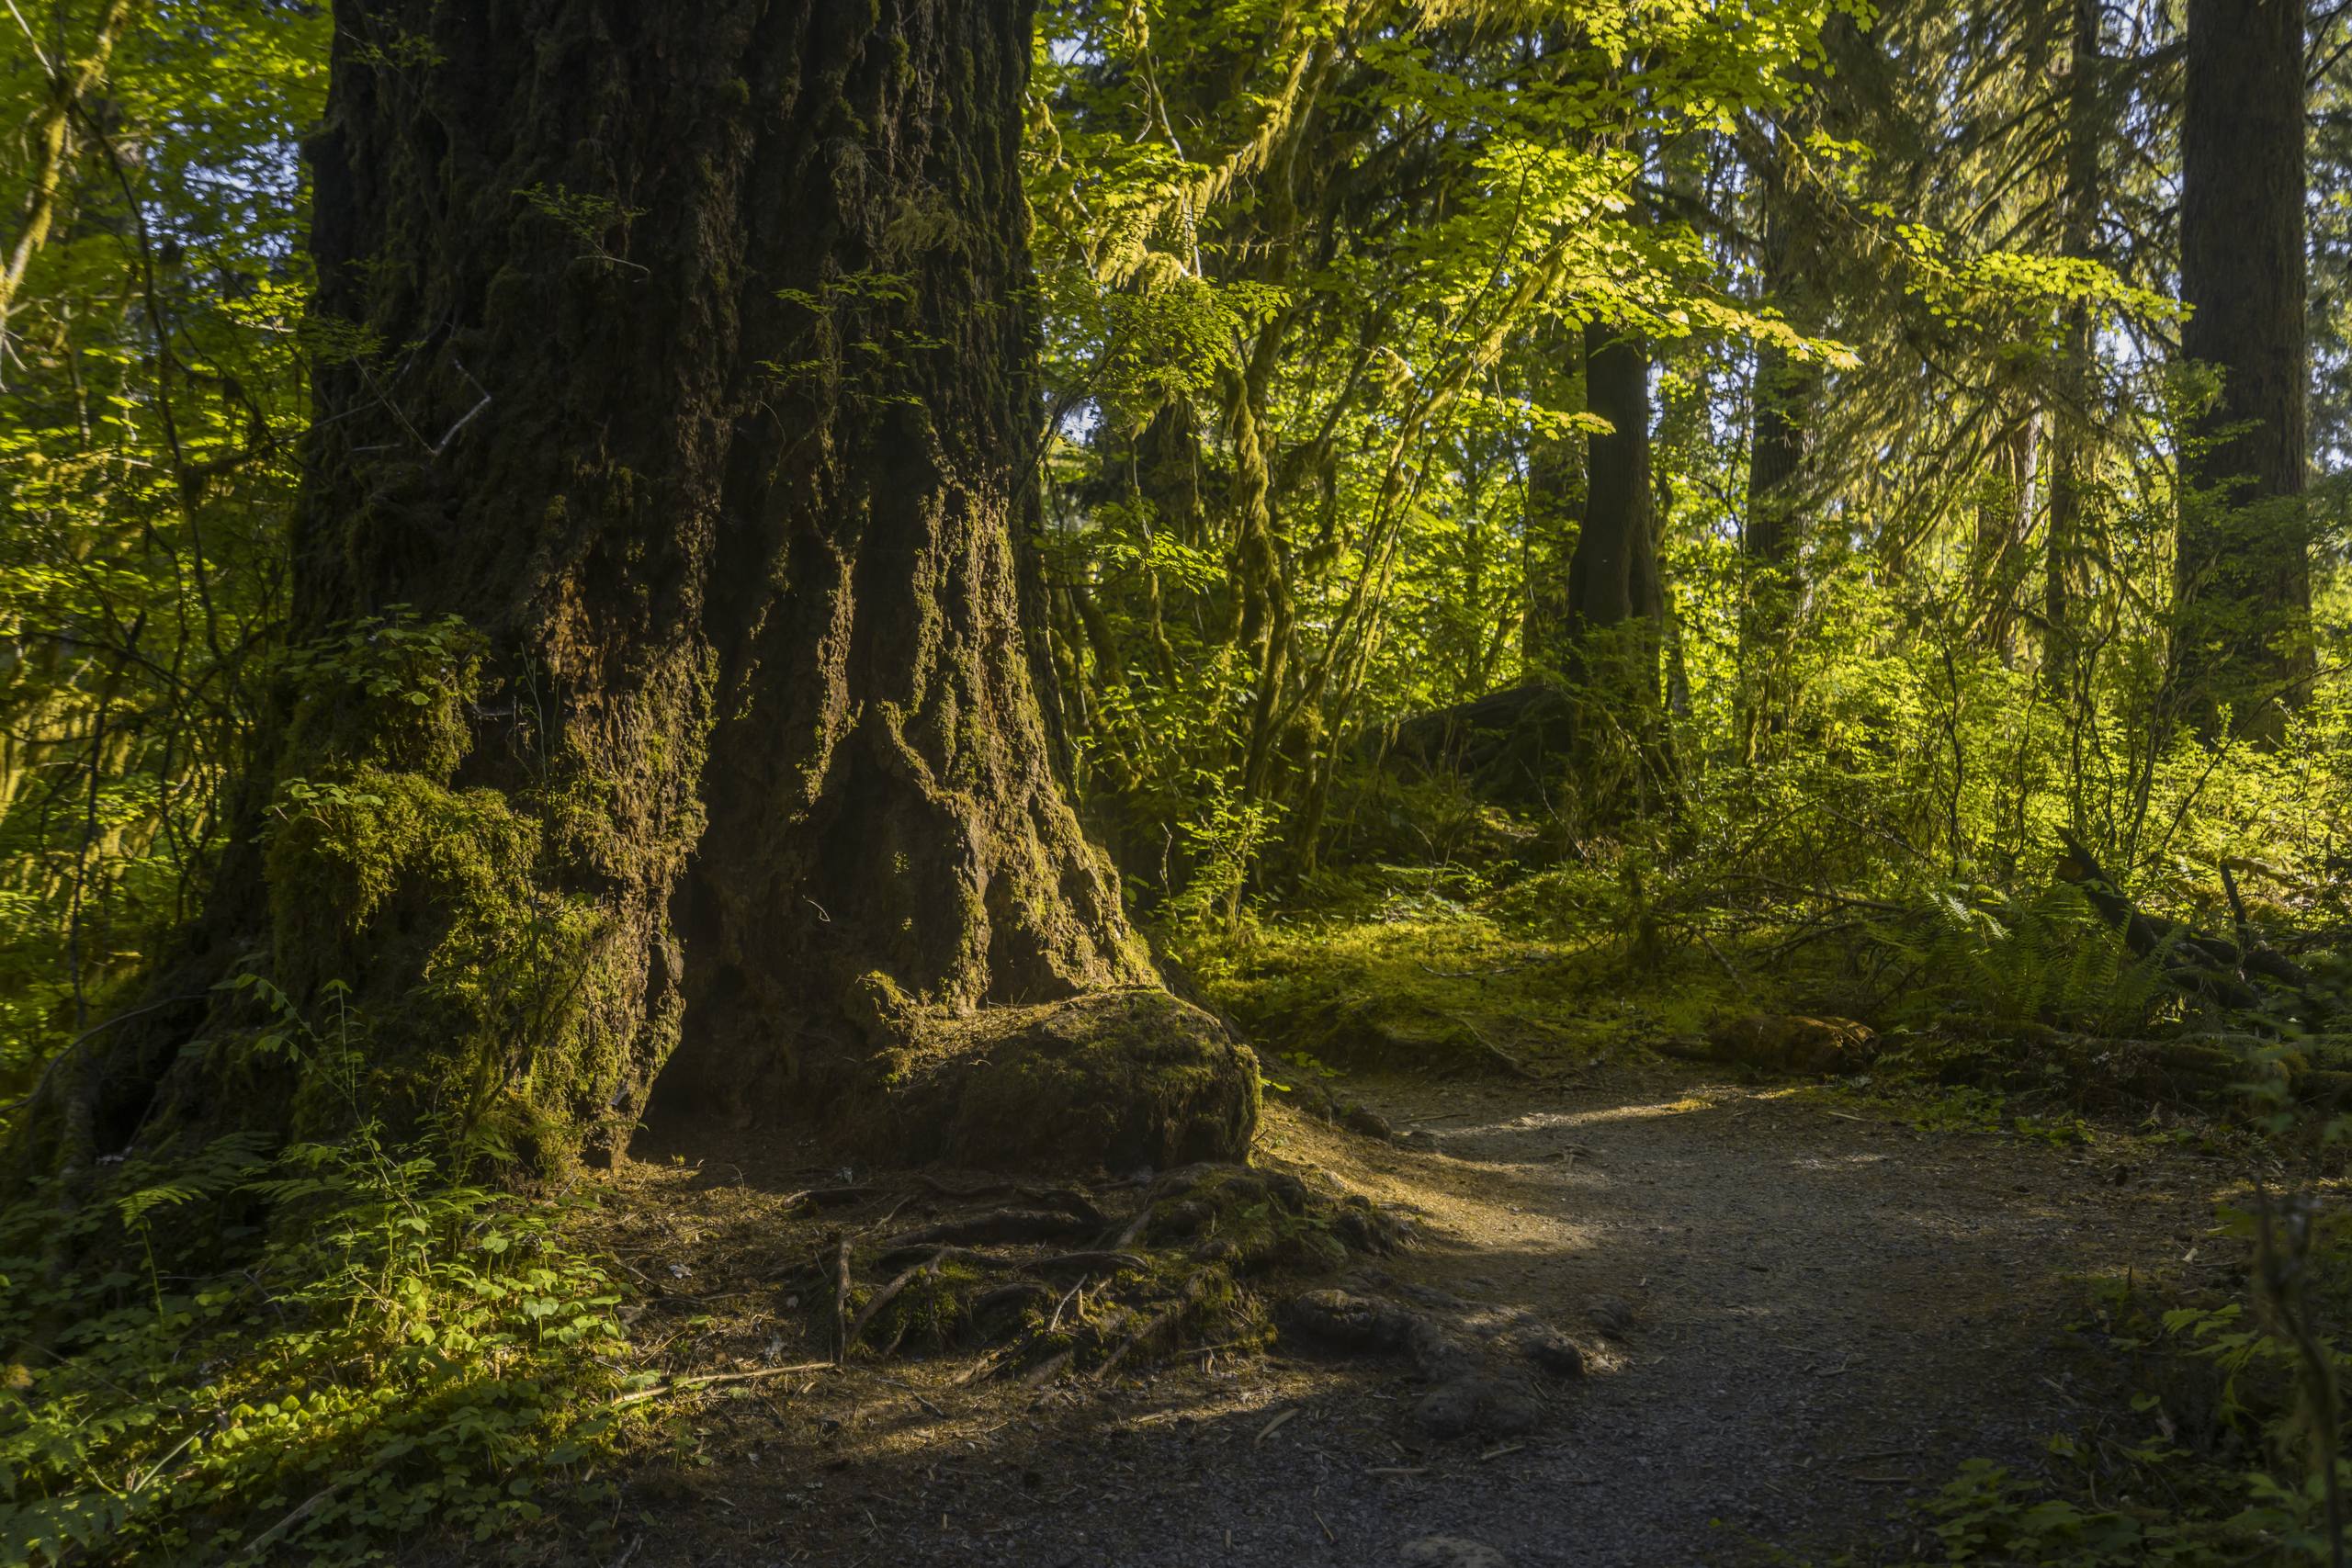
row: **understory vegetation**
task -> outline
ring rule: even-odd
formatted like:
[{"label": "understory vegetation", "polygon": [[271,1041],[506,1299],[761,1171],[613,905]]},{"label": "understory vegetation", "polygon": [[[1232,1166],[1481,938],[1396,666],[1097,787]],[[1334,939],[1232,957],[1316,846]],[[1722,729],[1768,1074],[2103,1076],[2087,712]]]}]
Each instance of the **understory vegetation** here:
[{"label": "understory vegetation", "polygon": [[[1821,1104],[1969,1137],[2211,1153],[2227,1174],[2210,1237],[2162,1276],[2086,1281],[2073,1338],[2112,1404],[2051,1434],[2046,1465],[1939,1476],[1919,1518],[1934,1562],[2344,1562],[2352,1512],[2352,6],[2314,3],[2256,60],[2249,0],[1523,4],[1482,0],[1042,0],[1019,102],[1032,273],[1012,299],[1038,358],[1012,378],[1025,465],[1008,506],[1022,625],[986,629],[1170,988],[1253,1046],[1263,1101],[1385,1142],[1351,1082],[1406,1077],[1556,1085],[1601,1069],[1784,1079]],[[694,1400],[786,1371],[958,1355],[987,1378],[1109,1380],[1193,1356],[1261,1354],[1343,1272],[1413,1242],[1396,1214],[1272,1165],[915,1176],[812,1138],[796,1230],[734,1284],[786,1301],[762,1371],[691,1375],[673,1357],[718,1289],[623,1262],[629,1190],[578,1156],[594,1119],[634,1116],[625,1054],[694,1031],[698,894],[627,931],[599,877],[549,870],[582,842],[694,843],[727,780],[625,801],[635,777],[551,777],[560,731],[642,737],[659,703],[545,671],[445,605],[390,600],[319,630],[316,585],[433,554],[424,537],[359,552],[295,521],[336,425],[320,378],[366,387],[421,473],[462,441],[545,439],[495,367],[454,359],[455,317],[399,342],[323,310],[309,236],[333,71],[425,99],[447,81],[421,6],[354,0],[22,0],[0,62],[0,1559],[35,1562],[364,1562],[452,1541],[512,1551],[545,1510],[611,1507],[629,1467],[692,1452]],[[805,324],[811,359],[742,367],[752,425],[803,382],[883,429],[928,430],[918,385],[954,381],[906,259],[988,250],[939,171],[866,269],[743,298]],[[631,245],[702,218],[636,209],[637,187],[517,186],[442,148],[424,162],[615,313],[671,294]],[[995,720],[982,683],[872,745],[872,781],[922,776],[957,865],[996,840],[952,813],[997,774],[931,775],[918,744]],[[1078,919],[1029,908],[1087,880],[1039,852],[1035,887],[974,891],[957,954],[974,974]],[[1060,998],[1045,984],[921,992],[876,969],[841,1010],[861,1029]],[[568,637],[733,586],[712,573],[549,611]],[[423,951],[397,1051],[327,952],[361,966]],[[1357,1315],[1350,1331],[1487,1399],[1486,1373],[1411,1324]],[[777,660],[768,626],[678,677],[717,730],[722,671]],[[401,412],[430,374],[462,391],[454,420]],[[1531,1329],[1506,1348],[1566,1378],[1577,1356]],[[801,891],[776,874],[820,936],[863,918]],[[908,872],[904,845],[854,845],[877,885]],[[652,953],[636,996],[605,961],[628,941]],[[2290,130],[2213,108],[2287,97]],[[677,535],[751,525],[711,500]],[[277,925],[232,929],[218,911],[249,895]],[[660,25],[606,6],[607,42]],[[360,268],[395,296],[411,254]],[[202,1077],[204,1115],[157,1089]],[[641,539],[583,569],[626,576]],[[620,468],[610,495],[667,493]]]}]

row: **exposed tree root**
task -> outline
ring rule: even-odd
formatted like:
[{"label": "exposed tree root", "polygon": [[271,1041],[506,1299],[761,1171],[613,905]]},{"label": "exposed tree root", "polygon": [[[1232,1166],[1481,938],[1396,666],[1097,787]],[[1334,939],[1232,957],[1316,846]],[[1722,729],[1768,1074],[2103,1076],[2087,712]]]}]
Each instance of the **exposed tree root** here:
[{"label": "exposed tree root", "polygon": [[1404,1225],[1359,1199],[1331,1199],[1286,1173],[1202,1163],[1090,1191],[1004,1183],[958,1189],[927,1177],[911,1178],[915,1190],[878,1184],[860,1190],[858,1201],[933,1204],[1012,1195],[1037,1207],[988,1208],[946,1214],[871,1244],[860,1241],[882,1222],[835,1235],[806,1270],[825,1281],[838,1356],[887,1356],[904,1350],[991,1348],[991,1371],[1044,1382],[1074,1371],[1098,1379],[1187,1347],[1264,1344],[1274,1332],[1267,1296],[1283,1278],[1329,1272],[1351,1258],[1387,1252],[1402,1243]]},{"label": "exposed tree root", "polygon": [[839,1132],[847,1145],[887,1152],[891,1159],[1051,1171],[1122,1173],[1242,1156],[1249,1148],[1259,1113],[1256,1060],[1216,1019],[1154,987],[1085,993],[1050,1005],[987,1007],[966,1018],[925,1018],[907,1026],[904,1041],[884,1053],[889,1066],[880,1082],[858,1091],[842,1111]]},{"label": "exposed tree root", "polygon": [[[1571,1339],[1521,1310],[1487,1308],[1437,1291],[1401,1283],[1372,1272],[1351,1282],[1355,1288],[1329,1288],[1303,1292],[1289,1304],[1288,1316],[1292,1325],[1317,1338],[1360,1350],[1405,1356],[1431,1387],[1414,1407],[1414,1420],[1430,1437],[1507,1436],[1529,1430],[1542,1420],[1543,1406],[1516,1366],[1527,1363],[1557,1378],[1581,1377],[1587,1364],[1582,1351]],[[1384,1290],[1413,1299],[1424,1311],[1372,1292]]]},{"label": "exposed tree root", "polygon": [[898,1297],[903,1289],[926,1269],[936,1271],[946,1248],[938,1248],[922,1261],[906,1269],[870,1297],[842,1337],[842,1355],[855,1347],[866,1327],[880,1312]]},{"label": "exposed tree root", "polygon": [[1008,1210],[961,1217],[894,1238],[885,1246],[895,1248],[934,1243],[956,1244],[1037,1242],[1100,1229],[1105,1221],[1090,1204],[1086,1215],[1057,1211]]}]

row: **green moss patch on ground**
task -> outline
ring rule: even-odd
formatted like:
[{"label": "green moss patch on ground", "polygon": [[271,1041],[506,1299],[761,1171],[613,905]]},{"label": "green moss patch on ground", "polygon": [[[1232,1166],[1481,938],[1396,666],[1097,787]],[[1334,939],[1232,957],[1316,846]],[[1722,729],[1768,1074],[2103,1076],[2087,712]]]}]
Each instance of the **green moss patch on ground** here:
[{"label": "green moss patch on ground", "polygon": [[1679,953],[1645,966],[1611,944],[1548,938],[1492,916],[1465,909],[1434,918],[1423,911],[1389,918],[1274,919],[1250,925],[1237,934],[1179,940],[1174,953],[1205,998],[1237,1022],[1267,1059],[1270,1077],[1363,1067],[1438,1077],[1572,1071],[1598,1060],[1634,1054],[1753,1006],[1747,992],[1703,953]]}]

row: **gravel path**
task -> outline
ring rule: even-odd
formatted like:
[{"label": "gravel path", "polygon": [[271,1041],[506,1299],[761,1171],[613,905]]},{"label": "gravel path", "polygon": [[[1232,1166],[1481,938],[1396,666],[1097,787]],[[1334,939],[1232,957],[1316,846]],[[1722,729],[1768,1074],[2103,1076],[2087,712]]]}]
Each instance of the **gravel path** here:
[{"label": "gravel path", "polygon": [[1584,1343],[1593,1371],[1546,1389],[1544,1424],[1510,1441],[1420,1438],[1406,1416],[1419,1389],[1407,1367],[1288,1348],[1272,1359],[1190,1369],[1118,1389],[957,1387],[951,1365],[842,1374],[779,1405],[706,1412],[707,1467],[662,1485],[632,1484],[634,1562],[980,1563],[1190,1568],[1202,1564],[1647,1565],[1761,1561],[1764,1548],[1860,1550],[1863,1560],[1900,1561],[1921,1530],[1912,1503],[1979,1454],[2025,1466],[2086,1397],[2064,1333],[2086,1275],[2165,1272],[2202,1240],[2223,1166],[2179,1156],[2118,1169],[2109,1156],[2007,1136],[1935,1133],[1838,1111],[1770,1089],[1646,1079],[1573,1091],[1395,1086],[1364,1098],[1413,1136],[1394,1149],[1283,1116],[1267,1138],[1269,1157],[1320,1167],[1346,1187],[1419,1211],[1426,1240],[1393,1273],[1497,1308],[1523,1309]]}]

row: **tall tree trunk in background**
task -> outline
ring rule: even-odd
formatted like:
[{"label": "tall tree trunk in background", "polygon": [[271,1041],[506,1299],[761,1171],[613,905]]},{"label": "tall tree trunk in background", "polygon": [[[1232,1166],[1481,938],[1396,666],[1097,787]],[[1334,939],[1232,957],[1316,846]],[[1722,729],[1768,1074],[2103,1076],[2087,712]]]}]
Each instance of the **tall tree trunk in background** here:
[{"label": "tall tree trunk in background", "polygon": [[[1803,541],[1803,482],[1808,447],[1808,422],[1822,382],[1818,367],[1770,341],[1758,343],[1751,394],[1752,414],[1747,504],[1740,547],[1748,580],[1739,626],[1742,669],[1739,728],[1743,750],[1752,754],[1759,729],[1778,722],[1787,695],[1780,682],[1785,645],[1802,591],[1798,574]],[[1787,310],[1800,286],[1793,231],[1796,220],[1783,171],[1770,165],[1760,169],[1764,227],[1762,288],[1765,300]]]},{"label": "tall tree trunk in background", "polygon": [[1658,632],[1663,605],[1650,457],[1649,356],[1644,341],[1618,326],[1594,321],[1584,329],[1588,412],[1610,422],[1611,432],[1588,438],[1587,506],[1569,570],[1570,625],[1590,659],[1598,654],[1611,668],[1605,672],[1589,666],[1584,672],[1654,706],[1658,699]]},{"label": "tall tree trunk in background", "polygon": [[2177,569],[2179,621],[2173,674],[2184,714],[2211,739],[2220,733],[2220,708],[2233,708],[2237,732],[2267,740],[2282,732],[2286,709],[2305,698],[2313,660],[2307,641],[2311,589],[2305,527],[2299,501],[2307,481],[2307,398],[2303,8],[2299,0],[2189,0],[2182,142],[2182,296],[2193,312],[2183,332],[2184,356],[2221,373],[2220,398],[2193,423],[2182,466],[2184,487]]},{"label": "tall tree trunk in background", "polygon": [[[395,1122],[442,1111],[551,1163],[625,1140],[665,1064],[664,1098],[737,1121],[787,1105],[826,1112],[861,1145],[901,1156],[1122,1167],[1241,1154],[1255,1119],[1255,1064],[1210,1020],[1164,993],[1054,774],[1023,626],[1011,530],[1035,434],[1019,125],[1030,43],[1026,6],[895,0],[850,10],[812,0],[525,0],[494,9],[418,0],[341,0],[328,122],[313,142],[318,314],[344,357],[321,368],[294,543],[297,646],[311,649],[205,922],[158,997],[197,996],[237,965],[256,965],[306,1011],[345,983],[363,1032],[362,1095]],[[34,1117],[33,1162],[54,1168],[183,1128],[304,1128],[338,1114],[329,1073],[273,1066],[252,1044],[266,1021],[198,999],[56,1075]]]},{"label": "tall tree trunk in background", "polygon": [[1785,624],[1790,609],[1790,578],[1801,544],[1798,484],[1807,446],[1805,412],[1819,382],[1815,368],[1775,344],[1758,345],[1754,374],[1753,426],[1747,481],[1748,508],[1741,542],[1743,558],[1758,571],[1770,571],[1781,579],[1779,594],[1758,604],[1742,626],[1746,636],[1768,642]]},{"label": "tall tree trunk in background", "polygon": [[[2084,597],[2083,502],[2096,472],[2092,436],[2097,426],[2098,389],[2093,313],[2087,299],[2068,305],[2063,329],[2056,403],[2050,423],[2049,502],[2043,568],[2041,674],[2046,691],[2064,699],[2074,693],[2079,673],[2077,605]],[[2102,0],[2072,0],[2071,51],[2065,118],[2066,144],[2061,220],[2061,254],[2071,259],[2086,260],[2094,256],[2103,200],[2101,183],[2103,62],[2101,53]]]},{"label": "tall tree trunk in background", "polygon": [[1650,795],[1654,784],[1673,773],[1661,692],[1661,658],[1667,638],[1666,603],[1651,446],[1650,357],[1641,337],[1617,326],[1594,321],[1585,328],[1586,410],[1610,423],[1611,430],[1588,438],[1586,511],[1569,570],[1569,670],[1574,679],[1572,743],[1584,795],[1603,817]]},{"label": "tall tree trunk in background", "polygon": [[[1526,595],[1521,631],[1521,659],[1532,671],[1562,671],[1569,663],[1568,640],[1573,616],[1569,590],[1570,565],[1580,531],[1586,499],[1585,438],[1576,434],[1539,431],[1532,436],[1528,457],[1523,521]],[[1584,408],[1581,342],[1573,330],[1554,325],[1531,339],[1530,394],[1554,413],[1571,414]]]},{"label": "tall tree trunk in background", "polygon": [[49,78],[45,96],[23,136],[29,156],[28,186],[17,230],[0,264],[0,333],[4,334],[10,310],[36,254],[42,249],[54,224],[74,152],[73,120],[83,101],[104,83],[113,51],[131,21],[134,0],[103,0],[88,41],[76,53],[43,60]]},{"label": "tall tree trunk in background", "polygon": [[2041,419],[2038,410],[2015,416],[1992,438],[1987,449],[1988,465],[1976,509],[1970,576],[1975,592],[1973,634],[1977,646],[1995,654],[2005,666],[2014,667],[2018,654],[2017,632],[2027,572],[2026,546],[2036,507],[2034,476],[2039,455]]}]

